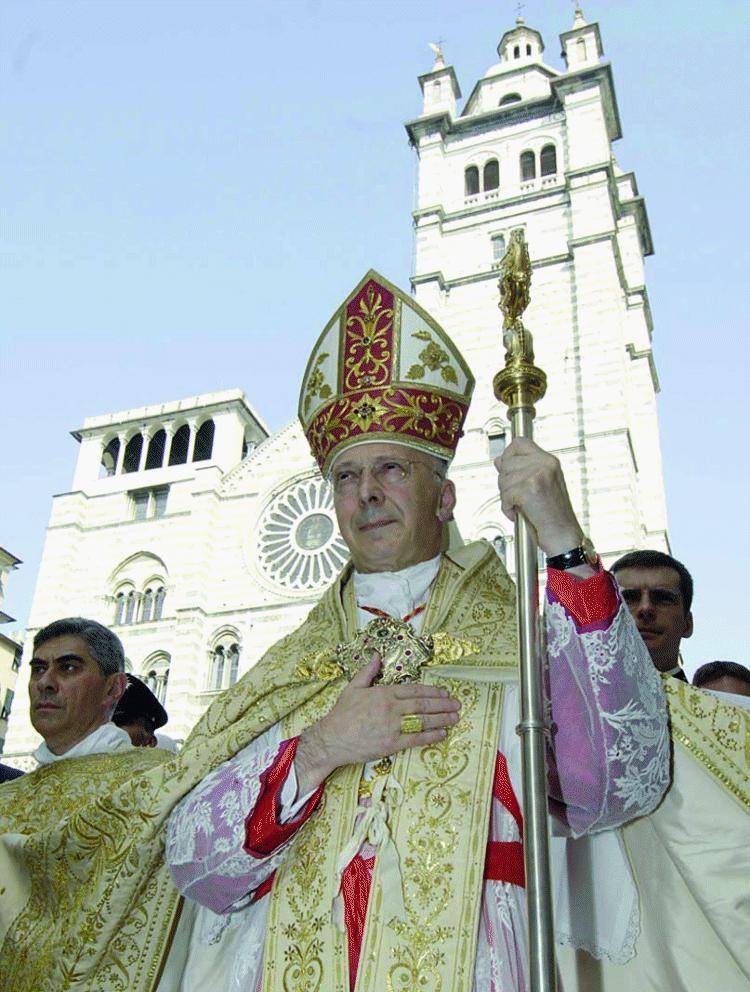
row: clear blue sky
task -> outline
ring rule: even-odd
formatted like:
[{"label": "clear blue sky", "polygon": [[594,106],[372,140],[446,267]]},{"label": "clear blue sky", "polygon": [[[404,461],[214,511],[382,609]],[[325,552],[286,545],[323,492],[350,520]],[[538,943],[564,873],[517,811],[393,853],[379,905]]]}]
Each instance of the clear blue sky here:
[{"label": "clear blue sky", "polygon": [[[417,75],[432,66],[427,42],[441,39],[466,95],[496,57],[495,46],[517,16],[515,3],[486,0],[247,0],[97,0],[5,0],[0,9],[0,198],[3,483],[0,492],[0,543],[25,561],[9,580],[5,610],[26,621],[53,494],[69,489],[78,446],[68,433],[91,415],[233,386],[241,387],[273,430],[293,417],[298,383],[311,342],[347,288],[371,265],[405,286],[411,269],[414,159],[402,125],[421,109]],[[696,576],[696,632],[684,651],[688,667],[719,656],[750,663],[742,612],[748,541],[746,513],[748,470],[743,448],[748,392],[746,146],[750,5],[743,1],[590,0],[583,13],[600,24],[606,56],[613,66],[624,136],[614,147],[622,168],[634,170],[648,207],[656,253],[646,266],[655,324],[654,349],[661,382],[660,417],[672,548]],[[561,69],[558,34],[572,25],[574,3],[527,0],[522,15],[544,35],[548,63]]]}]

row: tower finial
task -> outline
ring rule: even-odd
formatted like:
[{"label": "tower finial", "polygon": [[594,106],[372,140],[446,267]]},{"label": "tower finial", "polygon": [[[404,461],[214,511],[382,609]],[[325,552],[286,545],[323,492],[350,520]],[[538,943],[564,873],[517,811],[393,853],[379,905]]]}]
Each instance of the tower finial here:
[{"label": "tower finial", "polygon": [[587,24],[581,7],[580,2],[576,2],[575,9],[575,17],[573,27],[574,29],[583,26]]},{"label": "tower finial", "polygon": [[434,52],[435,58],[433,69],[437,69],[444,68],[445,64],[443,51],[442,49],[443,39],[441,38],[438,42],[434,43],[430,42],[428,44],[432,51]]},{"label": "tower finial", "polygon": [[518,0],[516,7],[517,16],[516,17],[516,25],[520,27],[524,25],[525,21],[520,11],[525,7],[525,4]]}]

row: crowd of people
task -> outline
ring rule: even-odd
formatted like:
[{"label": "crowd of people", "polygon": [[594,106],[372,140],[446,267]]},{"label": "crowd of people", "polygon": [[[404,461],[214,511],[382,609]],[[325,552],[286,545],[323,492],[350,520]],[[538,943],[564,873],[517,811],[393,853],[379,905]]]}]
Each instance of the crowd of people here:
[{"label": "crowd of people", "polygon": [[[347,298],[314,347],[302,385],[299,417],[322,473],[331,483],[337,520],[352,560],[305,621],[210,706],[179,751],[159,734],[168,714],[143,682],[125,673],[123,646],[113,632],[92,619],[62,618],[36,632],[29,685],[32,724],[42,737],[34,772],[8,780],[0,790],[0,858],[5,869],[0,907],[0,987],[22,992],[81,990],[264,992],[419,992],[522,992],[528,983],[515,590],[501,561],[487,543],[451,546],[449,537],[457,493],[446,473],[461,433],[475,380],[451,339],[411,298],[371,271]],[[660,551],[634,550],[605,571],[575,516],[558,459],[520,437],[496,461],[502,508],[509,518],[526,516],[547,559],[545,679],[549,722],[547,760],[556,932],[564,990],[748,988],[747,940],[747,748],[750,672],[740,664],[715,661],[700,667],[690,687],[680,665],[680,643],[693,632],[691,575],[679,561]],[[683,913],[690,929],[663,930]]]}]

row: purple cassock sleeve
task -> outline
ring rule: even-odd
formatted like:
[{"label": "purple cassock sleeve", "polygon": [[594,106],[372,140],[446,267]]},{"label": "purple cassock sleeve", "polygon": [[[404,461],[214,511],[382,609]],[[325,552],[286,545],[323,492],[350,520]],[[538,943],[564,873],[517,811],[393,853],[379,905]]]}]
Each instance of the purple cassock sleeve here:
[{"label": "purple cassock sleeve", "polygon": [[575,836],[612,827],[654,810],[669,783],[669,741],[666,704],[660,677],[610,574],[602,570],[584,582],[549,569],[546,608],[548,717],[551,731],[548,753],[549,791],[554,811]]}]

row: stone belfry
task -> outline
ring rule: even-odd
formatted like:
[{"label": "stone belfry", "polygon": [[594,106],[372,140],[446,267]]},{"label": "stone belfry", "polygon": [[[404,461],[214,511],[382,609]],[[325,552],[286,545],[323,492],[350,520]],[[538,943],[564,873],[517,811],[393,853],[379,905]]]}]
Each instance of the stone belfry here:
[{"label": "stone belfry", "polygon": [[497,269],[513,229],[522,228],[533,265],[532,302],[523,319],[534,337],[537,362],[548,374],[549,390],[537,409],[536,440],[561,459],[579,516],[606,562],[635,547],[667,547],[666,516],[656,404],[658,381],[651,351],[652,319],[645,282],[644,257],[653,251],[646,209],[633,173],[618,167],[612,145],[622,134],[611,65],[604,60],[599,25],[587,22],[577,6],[573,27],[561,35],[563,70],[545,64],[543,37],[519,17],[496,46],[499,58],[475,84],[462,110],[457,109],[461,92],[455,71],[436,44],[433,69],[419,77],[424,100],[421,114],[405,126],[418,158],[418,196],[413,216],[415,235],[413,287],[417,300],[445,326],[470,363],[477,380],[473,404],[453,472],[460,493],[458,523],[465,538],[488,537],[502,550],[512,530],[500,513],[489,461],[509,437],[504,408],[493,398],[492,377],[502,363]]}]

